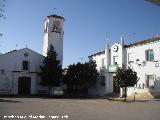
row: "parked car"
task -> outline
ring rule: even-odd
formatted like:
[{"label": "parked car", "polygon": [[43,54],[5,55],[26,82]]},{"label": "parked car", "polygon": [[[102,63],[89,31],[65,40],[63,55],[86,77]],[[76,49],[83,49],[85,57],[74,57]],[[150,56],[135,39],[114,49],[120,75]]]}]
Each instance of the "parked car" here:
[{"label": "parked car", "polygon": [[62,96],[63,95],[63,91],[62,87],[53,87],[55,88],[51,89],[50,94],[50,96]]}]

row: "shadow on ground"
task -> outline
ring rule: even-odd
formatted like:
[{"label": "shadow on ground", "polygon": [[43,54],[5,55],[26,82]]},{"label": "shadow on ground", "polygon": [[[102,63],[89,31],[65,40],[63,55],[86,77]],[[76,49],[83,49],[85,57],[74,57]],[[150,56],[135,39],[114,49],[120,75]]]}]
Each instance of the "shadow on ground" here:
[{"label": "shadow on ground", "polygon": [[136,99],[138,100],[128,99],[125,101],[124,98],[111,98],[107,100],[110,100],[108,101],[115,102],[121,102],[128,103],[141,102],[148,102],[150,100],[140,100]]},{"label": "shadow on ground", "polygon": [[8,100],[4,99],[0,99],[0,102],[4,102],[13,103],[22,102],[20,101]]},{"label": "shadow on ground", "polygon": [[4,102],[13,103],[22,102],[20,101],[8,100],[4,98],[33,98],[48,99],[66,99],[81,100],[89,100],[93,99],[91,100],[102,99],[107,100],[111,102],[123,102],[127,103],[140,102],[147,102],[152,100],[155,101],[160,101],[160,99],[156,99],[146,100],[136,99],[135,101],[132,99],[128,99],[127,97],[127,101],[124,101],[124,98],[120,98],[119,95],[120,94],[115,94],[116,93],[112,94],[107,94],[103,96],[86,96],[70,95],[57,96],[41,95],[27,95],[29,96],[25,95],[24,96],[20,95],[0,95],[0,97],[4,97],[2,98],[0,98],[0,102]]}]

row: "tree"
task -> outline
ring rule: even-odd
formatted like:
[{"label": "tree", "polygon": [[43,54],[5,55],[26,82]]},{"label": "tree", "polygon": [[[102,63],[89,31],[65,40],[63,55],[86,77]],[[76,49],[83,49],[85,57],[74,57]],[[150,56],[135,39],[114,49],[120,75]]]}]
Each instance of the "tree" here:
[{"label": "tree", "polygon": [[77,86],[76,73],[77,70],[75,69],[77,69],[75,64],[71,64],[73,65],[69,65],[68,68],[65,68],[65,72],[66,71],[64,75],[63,76],[63,83],[67,85],[67,90],[70,94],[70,92],[75,92],[75,90],[73,90],[73,86]]},{"label": "tree", "polygon": [[90,62],[86,62],[85,65],[84,63],[81,69],[82,72],[79,72],[82,74],[79,75],[80,83],[80,85],[83,86],[81,87],[85,89],[86,88],[87,89],[91,86],[95,85],[98,80],[99,75],[97,70],[96,67],[96,63],[93,61],[88,61]]},{"label": "tree", "polygon": [[127,93],[127,87],[134,87],[138,80],[137,73],[130,68],[127,69],[124,67],[120,68],[118,68],[116,73],[115,80],[114,81],[116,85],[122,88],[124,88],[125,92],[124,97],[125,97],[125,101],[126,101]]},{"label": "tree", "polygon": [[51,89],[51,88],[55,86],[59,86],[60,85],[60,81],[62,77],[62,65],[61,67],[60,62],[57,58],[57,55],[55,51],[53,46],[51,44],[50,48],[47,53],[47,54],[46,58],[45,56],[43,62],[44,66],[40,66],[41,71],[40,76],[41,74],[41,81],[40,85],[44,86],[48,86],[50,91]]},{"label": "tree", "polygon": [[5,19],[4,10],[5,6],[4,2],[6,1],[4,0],[0,0],[0,18],[1,18]]},{"label": "tree", "polygon": [[[69,65],[66,73],[64,77],[64,83],[67,84],[70,89],[72,89],[73,89],[73,85],[77,91],[78,87],[83,93],[87,91],[90,86],[95,85],[98,79],[99,74],[98,73],[96,69],[96,63],[93,61],[89,61],[91,62],[80,63],[78,62],[77,64]],[[70,90],[72,91],[74,90]]]},{"label": "tree", "polygon": [[[4,5],[5,0],[0,0],[0,18],[6,19],[5,18],[4,11],[5,3]],[[0,33],[0,37],[4,36],[2,35],[4,34]]]}]

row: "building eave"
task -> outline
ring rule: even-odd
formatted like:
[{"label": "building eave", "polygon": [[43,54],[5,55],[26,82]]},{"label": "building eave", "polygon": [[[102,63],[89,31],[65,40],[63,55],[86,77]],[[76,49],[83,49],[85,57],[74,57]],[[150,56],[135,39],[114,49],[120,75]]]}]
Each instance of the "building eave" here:
[{"label": "building eave", "polygon": [[12,54],[12,53],[20,51],[24,49],[27,49],[41,56],[44,56],[42,54],[35,52],[35,51],[28,48],[24,48],[17,50],[13,50],[6,53],[0,55],[1,56],[8,54]]},{"label": "building eave", "polygon": [[132,47],[136,46],[143,45],[155,42],[160,41],[160,37],[154,37],[156,38],[151,38],[146,40],[140,41],[132,44],[126,45],[123,46],[126,48]]},{"label": "building eave", "polygon": [[104,50],[102,51],[101,51],[97,53],[93,54],[87,57],[89,58],[95,56],[100,55],[105,53],[105,50]]},{"label": "building eave", "polygon": [[51,15],[47,16],[47,18],[46,19],[51,17],[63,19],[65,21],[64,17],[54,14],[55,15]]},{"label": "building eave", "polygon": [[[147,44],[155,42],[160,41],[160,37],[156,37],[148,39],[142,41],[136,42],[132,44],[126,45],[124,45],[124,48],[127,48],[134,47]],[[89,58],[95,56],[100,55],[105,53],[105,50],[98,52],[87,57]]]}]

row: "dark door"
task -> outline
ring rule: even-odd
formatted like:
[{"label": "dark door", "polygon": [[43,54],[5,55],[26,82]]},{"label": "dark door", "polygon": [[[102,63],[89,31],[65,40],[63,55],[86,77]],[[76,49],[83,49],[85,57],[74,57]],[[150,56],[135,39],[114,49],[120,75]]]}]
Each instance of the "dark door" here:
[{"label": "dark door", "polygon": [[31,84],[31,78],[29,77],[20,77],[18,81],[18,94],[21,95],[29,95],[30,94]]},{"label": "dark door", "polygon": [[115,77],[114,75],[113,78],[113,92],[116,93],[120,93],[120,87],[118,86],[114,83]]}]

